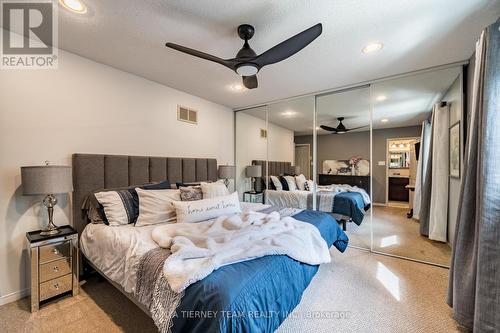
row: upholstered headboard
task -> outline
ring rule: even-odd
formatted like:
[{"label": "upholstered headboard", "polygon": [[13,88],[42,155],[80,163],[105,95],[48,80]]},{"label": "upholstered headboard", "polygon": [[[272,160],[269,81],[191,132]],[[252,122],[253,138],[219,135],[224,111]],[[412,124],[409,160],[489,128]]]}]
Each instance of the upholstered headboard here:
[{"label": "upholstered headboard", "polygon": [[269,168],[269,176],[279,176],[285,174],[289,174],[293,173],[293,170],[291,170],[291,166],[292,166],[291,162],[270,161],[260,160],[253,160],[251,165],[261,165],[262,169],[262,176],[265,177],[266,175],[266,161]]},{"label": "upholstered headboard", "polygon": [[217,160],[204,158],[183,158],[113,155],[83,154],[73,154],[72,158],[73,174],[73,225],[80,235],[87,223],[86,218],[82,213],[81,208],[85,197],[91,192],[99,189],[125,187],[135,185],[140,185],[151,182],[158,182],[168,179],[171,184],[182,182],[213,181],[217,180]]}]

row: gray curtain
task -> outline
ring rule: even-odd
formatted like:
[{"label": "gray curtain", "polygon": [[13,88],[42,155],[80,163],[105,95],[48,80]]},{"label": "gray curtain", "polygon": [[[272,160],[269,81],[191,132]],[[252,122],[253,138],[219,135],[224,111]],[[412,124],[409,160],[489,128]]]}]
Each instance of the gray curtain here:
[{"label": "gray curtain", "polygon": [[474,330],[474,332],[500,332],[500,125],[500,21],[484,30],[476,47],[476,57],[471,109],[468,121],[469,127],[464,159],[463,176],[460,197],[459,211],[451,264],[448,294],[448,304],[453,307],[455,319],[462,325]]}]

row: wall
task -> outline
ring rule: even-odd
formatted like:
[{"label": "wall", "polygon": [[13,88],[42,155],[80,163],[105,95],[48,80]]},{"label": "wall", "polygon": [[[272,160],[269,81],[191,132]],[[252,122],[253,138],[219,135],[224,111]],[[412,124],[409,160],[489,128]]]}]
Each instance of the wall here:
[{"label": "wall", "polygon": [[[363,132],[357,132],[340,135],[318,135],[318,142],[317,154],[318,162],[318,171],[321,172],[322,168],[322,161],[329,159],[349,159],[353,156],[357,155],[365,159],[370,160],[370,135],[368,130]],[[390,138],[419,137],[421,133],[421,126],[405,127],[373,130],[373,158],[372,197],[373,203],[385,203],[386,193],[386,165],[379,166],[377,161],[386,161],[386,141]],[[312,136],[297,136],[294,143],[310,143],[312,148]]]},{"label": "wall", "polygon": [[[463,165],[463,124],[462,117],[463,119],[462,82],[462,78],[459,76],[454,82],[445,95],[442,100],[447,101],[450,105],[449,123],[450,127],[460,120],[460,150],[462,153],[461,162]],[[460,178],[449,177],[448,209],[448,242],[453,245],[458,211],[461,182]],[[463,172],[462,171],[460,175],[461,177]]]},{"label": "wall", "polygon": [[[47,220],[47,214],[40,204],[41,197],[26,197],[21,195],[20,182],[20,165],[39,165],[48,159],[54,164],[70,165],[71,153],[96,153],[217,158],[219,163],[234,163],[234,133],[233,112],[228,108],[63,51],[59,52],[59,70],[0,70],[0,297],[0,304],[15,300],[26,293],[26,253],[23,249],[25,238],[25,232],[37,229]],[[55,223],[59,225],[71,223],[71,203],[68,195],[61,195],[55,211]],[[199,125],[177,121],[176,108],[178,103],[198,110]]]},{"label": "wall", "polygon": [[288,161],[293,163],[294,155],[294,142],[293,131],[268,122],[267,131],[268,135],[267,140],[260,137],[260,129],[266,129],[266,121],[243,112],[237,112],[235,116],[236,130],[236,175],[237,181],[236,187],[241,197],[245,191],[250,190],[251,186],[250,180],[245,175],[245,167],[251,164],[253,160]]}]

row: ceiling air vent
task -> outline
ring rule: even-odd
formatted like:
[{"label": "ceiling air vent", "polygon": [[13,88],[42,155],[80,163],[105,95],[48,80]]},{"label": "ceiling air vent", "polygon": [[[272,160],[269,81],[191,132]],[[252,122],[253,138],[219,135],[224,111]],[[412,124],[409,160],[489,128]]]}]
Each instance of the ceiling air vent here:
[{"label": "ceiling air vent", "polygon": [[267,137],[267,130],[265,129],[260,129],[260,137],[266,139]]},{"label": "ceiling air vent", "polygon": [[177,110],[177,119],[180,121],[188,122],[193,124],[197,124],[197,111],[190,108],[178,105]]}]

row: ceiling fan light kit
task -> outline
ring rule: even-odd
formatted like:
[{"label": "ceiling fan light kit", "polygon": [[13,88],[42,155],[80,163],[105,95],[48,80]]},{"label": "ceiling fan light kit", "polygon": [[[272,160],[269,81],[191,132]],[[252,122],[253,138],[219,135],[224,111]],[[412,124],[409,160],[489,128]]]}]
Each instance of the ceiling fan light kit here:
[{"label": "ceiling fan light kit", "polygon": [[244,40],[244,45],[238,52],[235,58],[231,59],[224,59],[193,49],[176,44],[167,42],[166,46],[181,52],[210,61],[218,63],[234,71],[242,77],[243,85],[250,90],[258,87],[258,83],[256,75],[263,67],[284,60],[298,52],[309,44],[319,36],[322,32],[322,24],[319,23],[311,27],[290,38],[259,55],[251,48],[248,42],[253,36],[255,32],[254,27],[248,24],[243,24],[238,27],[237,31],[240,38]]}]

